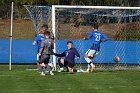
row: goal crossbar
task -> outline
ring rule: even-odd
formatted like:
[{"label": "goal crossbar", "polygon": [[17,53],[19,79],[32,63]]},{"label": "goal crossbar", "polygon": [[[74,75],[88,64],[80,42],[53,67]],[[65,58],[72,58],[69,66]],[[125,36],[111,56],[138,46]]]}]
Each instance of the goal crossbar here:
[{"label": "goal crossbar", "polygon": [[91,9],[89,8],[95,9],[93,8],[98,9],[130,9],[135,10],[136,9],[140,9],[140,7],[128,7],[114,6],[75,6],[61,5],[52,5],[52,9],[53,7],[56,8],[82,8],[86,9],[84,8]]}]

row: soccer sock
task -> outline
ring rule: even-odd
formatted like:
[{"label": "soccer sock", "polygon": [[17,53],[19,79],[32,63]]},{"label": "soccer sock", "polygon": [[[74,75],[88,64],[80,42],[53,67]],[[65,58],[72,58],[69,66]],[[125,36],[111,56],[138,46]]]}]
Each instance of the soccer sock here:
[{"label": "soccer sock", "polygon": [[64,68],[62,67],[61,66],[60,71],[64,71]]},{"label": "soccer sock", "polygon": [[92,62],[89,63],[89,64],[92,68],[94,66]]},{"label": "soccer sock", "polygon": [[39,55],[37,53],[37,62],[39,59]]},{"label": "soccer sock", "polygon": [[42,65],[40,68],[41,73],[42,72],[44,71],[44,67]]},{"label": "soccer sock", "polygon": [[47,64],[47,69],[48,71],[52,71],[52,68],[48,65]]},{"label": "soccer sock", "polygon": [[90,65],[88,63],[88,66],[87,71],[89,72],[90,69]]}]

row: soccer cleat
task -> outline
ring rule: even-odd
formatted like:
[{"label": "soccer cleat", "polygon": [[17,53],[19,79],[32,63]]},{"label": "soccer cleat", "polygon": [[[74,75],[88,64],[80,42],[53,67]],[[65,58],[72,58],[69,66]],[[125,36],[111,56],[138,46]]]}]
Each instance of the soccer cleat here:
[{"label": "soccer cleat", "polygon": [[54,75],[54,74],[51,70],[49,73],[50,75]]},{"label": "soccer cleat", "polygon": [[57,71],[59,72],[63,72],[64,70],[64,68],[62,67]]},{"label": "soccer cleat", "polygon": [[47,70],[45,70],[45,73],[49,73],[49,71]]},{"label": "soccer cleat", "polygon": [[40,75],[42,76],[45,76],[45,73],[43,72],[42,71]]},{"label": "soccer cleat", "polygon": [[61,72],[61,70],[58,70],[58,72]]}]

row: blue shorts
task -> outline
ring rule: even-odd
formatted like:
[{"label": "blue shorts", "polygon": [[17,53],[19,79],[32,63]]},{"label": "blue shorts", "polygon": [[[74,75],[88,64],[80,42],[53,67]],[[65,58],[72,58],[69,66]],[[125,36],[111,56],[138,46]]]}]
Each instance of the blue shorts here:
[{"label": "blue shorts", "polygon": [[90,47],[91,50],[100,51],[100,44],[92,44],[91,49]]}]

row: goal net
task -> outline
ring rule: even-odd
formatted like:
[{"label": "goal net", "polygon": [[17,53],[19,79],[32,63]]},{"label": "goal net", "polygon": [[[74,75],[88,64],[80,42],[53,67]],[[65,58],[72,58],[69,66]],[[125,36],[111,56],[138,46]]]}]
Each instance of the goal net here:
[{"label": "goal net", "polygon": [[50,24],[51,20],[51,15],[50,17],[51,13],[51,7],[47,6],[40,6],[28,5],[24,5],[24,6],[27,10],[28,11],[31,18],[33,22],[34,27],[37,35],[39,31],[39,28],[40,30],[41,26],[46,25],[48,25],[50,30],[51,26],[51,22]]},{"label": "goal net", "polygon": [[[53,5],[52,8],[52,29],[55,35],[56,42],[55,47],[57,53],[61,53],[65,50],[67,49],[66,43],[68,40],[72,40],[74,44],[73,44],[80,54],[80,60],[76,60],[77,66],[80,67],[88,63],[84,60],[84,55],[89,48],[90,48],[92,44],[92,40],[83,40],[83,38],[87,36],[92,30],[91,25],[95,23],[99,24],[99,31],[105,34],[109,39],[110,40],[101,44],[101,49],[98,55],[93,59],[93,63],[98,67],[96,68],[107,69],[122,69],[135,68],[139,68],[140,62],[140,32],[140,7],[121,7],[101,6],[69,6],[57,5]],[[115,55],[120,57],[120,62],[116,63],[115,61],[114,63],[114,59]],[[53,61],[57,62],[57,58],[53,58],[56,59]]]}]

